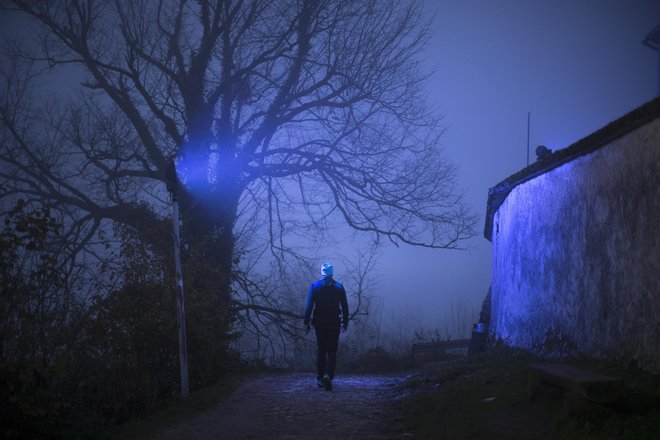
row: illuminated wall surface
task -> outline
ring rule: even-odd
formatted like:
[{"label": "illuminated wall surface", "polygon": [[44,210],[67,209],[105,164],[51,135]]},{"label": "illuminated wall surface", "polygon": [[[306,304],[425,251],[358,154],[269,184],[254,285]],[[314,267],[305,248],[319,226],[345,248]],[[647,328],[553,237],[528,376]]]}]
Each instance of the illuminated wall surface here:
[{"label": "illuminated wall surface", "polygon": [[608,141],[601,147],[516,185],[492,214],[492,230],[490,236],[493,246],[491,333],[511,345],[548,352],[565,352],[592,357],[610,356],[622,359],[636,359],[641,367],[660,373],[660,111],[650,121]]}]

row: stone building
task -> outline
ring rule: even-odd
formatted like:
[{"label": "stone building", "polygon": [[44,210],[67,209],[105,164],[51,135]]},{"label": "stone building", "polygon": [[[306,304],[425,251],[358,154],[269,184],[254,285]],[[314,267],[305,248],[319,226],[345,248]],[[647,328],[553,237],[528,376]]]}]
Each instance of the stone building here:
[{"label": "stone building", "polygon": [[660,97],[642,106],[568,147],[551,153],[490,189],[486,214],[485,237],[492,242],[492,286],[490,336],[507,344],[546,353],[566,353],[596,358],[610,357],[625,361],[636,361],[641,367],[654,372],[660,372]]}]

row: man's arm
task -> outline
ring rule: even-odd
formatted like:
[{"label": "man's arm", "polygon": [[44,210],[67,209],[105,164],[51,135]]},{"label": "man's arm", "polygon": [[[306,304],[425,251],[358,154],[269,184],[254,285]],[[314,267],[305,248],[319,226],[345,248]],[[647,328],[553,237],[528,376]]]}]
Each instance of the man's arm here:
[{"label": "man's arm", "polygon": [[305,326],[309,326],[313,307],[314,305],[313,290],[313,286],[310,286],[308,292],[305,310],[304,319],[304,324]]},{"label": "man's arm", "polygon": [[346,330],[348,326],[349,316],[349,312],[346,293],[345,288],[344,290],[343,284],[341,287],[340,300],[343,318],[343,329]]}]

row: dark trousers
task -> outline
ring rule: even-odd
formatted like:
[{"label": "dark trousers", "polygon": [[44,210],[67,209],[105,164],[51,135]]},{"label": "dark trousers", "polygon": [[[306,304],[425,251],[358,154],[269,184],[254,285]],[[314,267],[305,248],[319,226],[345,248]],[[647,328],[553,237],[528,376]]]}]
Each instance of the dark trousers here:
[{"label": "dark trousers", "polygon": [[336,365],[336,354],[338,347],[340,328],[315,328],[315,332],[317,340],[318,351],[317,360],[317,376],[320,380],[326,372],[332,380],[333,379]]}]

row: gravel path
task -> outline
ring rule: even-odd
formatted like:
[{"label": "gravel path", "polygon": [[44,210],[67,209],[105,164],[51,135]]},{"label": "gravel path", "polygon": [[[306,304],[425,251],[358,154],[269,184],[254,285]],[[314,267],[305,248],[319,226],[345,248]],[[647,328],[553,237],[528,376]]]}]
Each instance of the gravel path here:
[{"label": "gravel path", "polygon": [[396,387],[404,378],[396,376],[337,376],[333,382],[333,392],[317,388],[314,376],[309,374],[259,376],[247,382],[215,408],[158,434],[152,440],[205,440],[209,439],[220,440],[263,439],[283,440],[287,439],[316,440],[335,439],[350,440],[412,439],[413,435],[405,431],[398,409],[401,392]]}]

